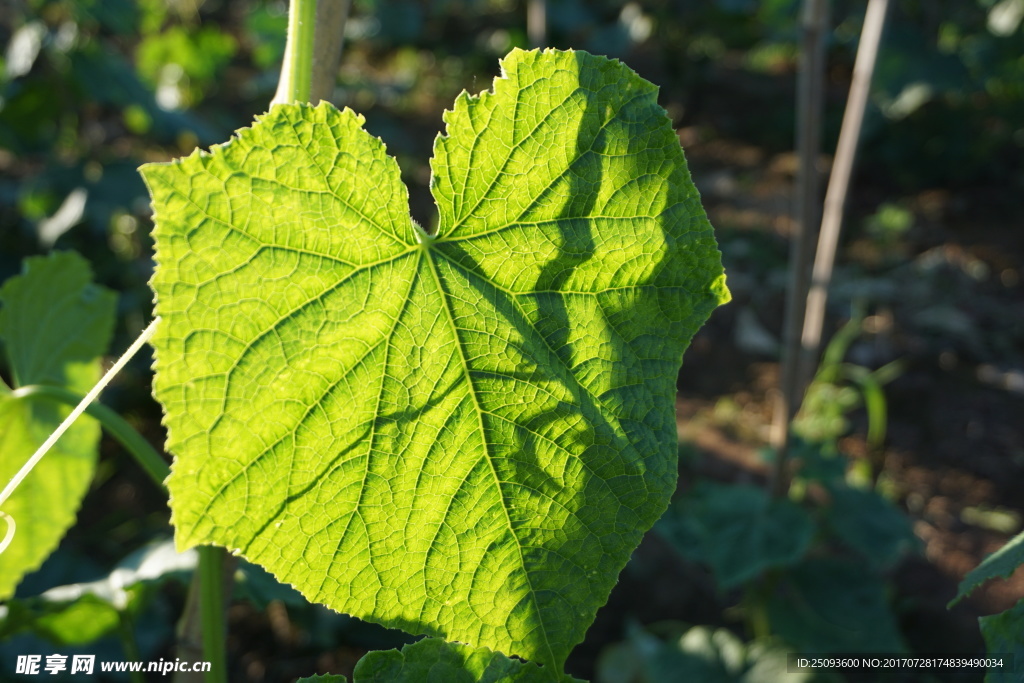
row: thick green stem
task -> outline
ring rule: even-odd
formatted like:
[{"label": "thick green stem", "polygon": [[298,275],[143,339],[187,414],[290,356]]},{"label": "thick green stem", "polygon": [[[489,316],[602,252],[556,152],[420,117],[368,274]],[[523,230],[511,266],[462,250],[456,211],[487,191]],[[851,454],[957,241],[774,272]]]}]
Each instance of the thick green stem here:
[{"label": "thick green stem", "polygon": [[271,104],[285,104],[297,101],[306,102],[310,101],[316,20],[317,0],[292,0],[288,26],[286,49],[277,91]]},{"label": "thick green stem", "polygon": [[206,679],[207,683],[227,683],[225,643],[226,639],[224,587],[224,560],[225,552],[222,548],[211,546],[199,547],[199,565],[201,598],[200,604],[203,650],[205,660],[211,663],[211,670]]},{"label": "thick green stem", "polygon": [[[129,452],[143,469],[161,489],[165,487],[164,482],[170,471],[169,466],[145,438],[140,435],[130,424],[110,408],[98,403],[91,403],[84,412],[99,421],[105,430]],[[63,404],[72,407],[76,406],[82,401],[82,397],[71,391],[61,387],[42,385],[29,385],[15,390],[11,393],[15,398],[30,399],[43,399]]]}]

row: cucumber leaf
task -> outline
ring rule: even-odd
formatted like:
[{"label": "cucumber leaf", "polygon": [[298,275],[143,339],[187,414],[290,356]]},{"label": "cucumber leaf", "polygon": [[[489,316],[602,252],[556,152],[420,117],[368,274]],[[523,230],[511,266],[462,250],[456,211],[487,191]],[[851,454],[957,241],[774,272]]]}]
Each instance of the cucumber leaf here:
[{"label": "cucumber leaf", "polygon": [[438,208],[438,228],[429,233],[412,221],[398,166],[355,113],[325,105],[278,105],[230,142],[172,163],[143,166],[155,210],[157,331],[155,394],[164,407],[173,469],[168,482],[177,546],[218,543],[263,566],[314,602],[413,634],[434,635],[535,660],[557,670],[588,628],[643,534],[665,510],[676,481],[675,383],[684,349],[714,308],[728,299],[719,253],[674,131],[651,85],[619,62],[579,52],[516,52],[508,55],[492,92],[458,98],[435,145],[431,188]]},{"label": "cucumber leaf", "polygon": [[[74,252],[55,252],[47,256],[26,259],[23,274],[10,278],[0,290],[0,336],[15,387],[51,383],[85,395],[100,377],[99,357],[107,350],[113,328],[116,294],[92,283],[89,264]],[[82,416],[62,437],[2,506],[4,511],[16,520],[16,533],[0,562],[0,599],[9,598],[25,574],[38,568],[56,547],[76,518],[77,511],[94,473],[100,429],[92,417]],[[71,408],[13,396],[10,389],[0,381],[0,482],[7,483],[70,412]]]}]

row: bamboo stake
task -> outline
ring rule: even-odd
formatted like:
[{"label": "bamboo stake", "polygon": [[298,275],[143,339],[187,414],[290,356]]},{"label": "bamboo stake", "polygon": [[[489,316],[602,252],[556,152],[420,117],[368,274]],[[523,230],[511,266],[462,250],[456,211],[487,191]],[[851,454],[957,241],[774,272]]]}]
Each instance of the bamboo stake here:
[{"label": "bamboo stake", "polygon": [[810,286],[806,302],[806,311],[801,338],[800,381],[804,387],[814,373],[821,340],[825,310],[850,182],[863,122],[869,91],[887,12],[888,0],[869,0],[857,53],[850,91],[841,127],[834,164],[827,188],[820,233]]},{"label": "bamboo stake", "polygon": [[547,43],[546,0],[528,0],[527,9],[527,32],[529,42],[532,48],[545,48]]}]

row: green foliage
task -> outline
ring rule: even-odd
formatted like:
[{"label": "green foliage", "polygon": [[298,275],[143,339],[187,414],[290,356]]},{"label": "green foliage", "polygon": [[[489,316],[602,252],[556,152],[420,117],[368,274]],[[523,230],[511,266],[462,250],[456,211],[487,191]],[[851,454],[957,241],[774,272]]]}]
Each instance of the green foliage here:
[{"label": "green foliage", "polygon": [[648,631],[635,627],[631,628],[628,639],[607,649],[599,659],[597,680],[601,683],[759,683],[771,681],[806,683],[816,679],[812,671],[788,672],[787,648],[777,641],[768,640],[746,644],[727,629],[714,629],[703,626],[695,626],[678,635],[673,631],[668,638],[659,637]]},{"label": "green foliage", "polygon": [[916,550],[920,544],[912,530],[910,520],[876,490],[860,488],[849,483],[850,476],[847,470],[848,459],[840,454],[828,453],[822,445],[795,440],[793,454],[800,460],[801,468],[793,483],[791,495],[804,498],[810,486],[821,486],[828,499],[821,507],[818,520],[823,532],[858,554],[858,562],[864,561],[874,571],[890,570],[907,552]]},{"label": "green foliage", "polygon": [[887,404],[883,390],[884,385],[893,380],[902,370],[901,362],[896,361],[874,370],[843,361],[850,346],[860,334],[864,315],[856,314],[834,336],[824,351],[822,362],[807,390],[799,413],[793,422],[792,429],[802,440],[823,444],[829,448],[850,429],[846,414],[863,405],[868,417],[868,447],[879,450],[884,442],[887,426]]},{"label": "green foliage", "polygon": [[[106,575],[96,580],[58,585],[39,594],[11,598],[0,606],[0,641],[26,632],[59,646],[92,645],[102,638],[115,633],[125,615],[134,619],[159,605],[159,590],[164,584],[175,583],[186,589],[197,567],[197,554],[195,550],[178,553],[170,539],[151,542],[127,555]],[[265,609],[273,601],[278,601],[293,609],[308,608],[309,604],[291,587],[282,585],[260,567],[242,561],[234,572],[233,583],[234,599],[246,601],[257,609]]]},{"label": "green foliage", "polygon": [[204,27],[197,30],[180,25],[170,27],[165,32],[145,37],[139,46],[136,56],[136,65],[139,72],[150,85],[157,87],[171,88],[180,93],[181,105],[188,107],[202,100],[207,89],[214,84],[215,79],[236,52],[237,44],[232,36],[212,27]]},{"label": "green foliage", "polygon": [[434,638],[426,638],[397,650],[374,651],[369,653],[360,660],[354,670],[353,683],[537,683],[554,680],[564,683],[583,683],[568,675],[553,676],[536,665],[512,659],[486,648],[475,648]]},{"label": "green foliage", "polygon": [[727,485],[701,480],[686,494],[674,502],[657,526],[683,556],[708,565],[723,588],[732,588],[759,576],[768,569],[791,566],[799,562],[809,548],[815,532],[815,526],[811,517],[803,508],[787,499],[772,498],[763,488],[744,484]]},{"label": "green foliage", "polygon": [[296,683],[347,683],[347,678],[341,675],[325,674],[323,675],[316,675],[308,677],[304,677],[297,680]]},{"label": "green foliage", "polygon": [[1021,532],[1000,549],[986,558],[981,564],[966,575],[959,585],[957,595],[950,603],[951,607],[967,596],[983,583],[994,578],[1009,578],[1024,562],[1024,532]]},{"label": "green foliage", "polygon": [[620,64],[581,52],[512,52],[492,92],[459,98],[435,144],[432,188],[440,216],[435,234],[412,223],[397,166],[355,114],[330,107],[278,106],[230,143],[171,164],[142,167],[156,207],[157,270],[152,282],[162,323],[154,342],[157,359],[155,393],[165,407],[169,450],[177,457],[169,483],[178,547],[214,542],[237,551],[298,588],[310,599],[369,620],[508,652],[560,669],[569,649],[580,640],[644,532],[665,509],[676,481],[675,379],[683,349],[712,310],[728,298],[718,252],[671,124],[656,102],[656,89]]},{"label": "green foliage", "polygon": [[784,574],[767,602],[767,613],[773,633],[805,653],[902,652],[905,648],[896,620],[889,607],[885,584],[874,574],[856,563],[839,558],[815,558],[805,562]]},{"label": "green foliage", "polygon": [[[743,612],[750,630],[759,638],[775,636],[800,653],[825,653],[899,651],[904,647],[889,601],[887,584],[883,574],[918,544],[907,518],[875,491],[851,487],[847,482],[845,457],[824,454],[820,445],[794,440],[794,455],[803,465],[788,498],[772,498],[765,489],[745,484],[723,484],[701,480],[674,502],[656,528],[688,559],[707,565],[719,585],[726,589],[743,588]],[[819,493],[817,502],[805,494],[813,487]]]},{"label": "green foliage", "polygon": [[139,549],[122,560],[107,576],[94,581],[57,586],[37,596],[11,599],[0,610],[0,638],[24,632],[30,632],[57,645],[75,645],[88,644],[117,630],[123,611],[137,614],[157,587],[170,580],[186,581],[195,566],[195,553],[177,554],[170,543],[158,542]]},{"label": "green foliage", "polygon": [[914,215],[912,211],[896,203],[886,202],[879,206],[876,213],[867,218],[865,222],[866,232],[881,245],[891,245],[897,243],[914,226]]},{"label": "green foliage", "polygon": [[5,638],[24,632],[29,632],[57,646],[73,646],[91,643],[116,631],[120,618],[117,610],[107,602],[93,594],[85,594],[70,603],[50,602],[46,598],[25,600],[13,599],[1,609],[3,618],[0,634]]},{"label": "green foliage", "polygon": [[[32,384],[49,384],[85,394],[99,378],[99,358],[109,344],[114,318],[115,294],[91,283],[90,267],[79,255],[70,252],[55,252],[49,256],[27,259],[23,274],[9,279],[0,290],[0,335],[15,388]],[[74,424],[4,504],[2,510],[16,519],[17,531],[0,564],[0,600],[11,596],[24,574],[37,568],[54,549],[72,523],[95,469],[100,426],[85,416]],[[7,483],[70,412],[70,408],[16,397],[6,385],[0,385],[0,482]]]},{"label": "green foliage", "polygon": [[875,491],[856,488],[837,482],[827,488],[831,499],[826,511],[826,522],[838,538],[861,555],[872,569],[879,570],[891,569],[909,550],[918,548],[919,542],[912,530],[908,517]]},{"label": "green foliage", "polygon": [[[1024,68],[1019,59],[1024,42],[1024,35],[1012,15],[998,8],[1021,7],[1017,0],[1002,2],[968,2],[951,4],[940,20],[925,20],[922,6],[911,2],[897,4],[889,22],[876,69],[873,98],[881,115],[869,118],[865,150],[868,161],[891,168],[892,177],[900,182],[925,186],[988,177],[995,182],[999,176],[1020,178],[1020,167],[1014,161],[1021,147],[1016,123],[1024,112]],[[979,134],[959,137],[952,132],[963,125]]]},{"label": "green foliage", "polygon": [[[987,652],[991,654],[1012,654],[1018,662],[1024,659],[1024,599],[1013,607],[998,614],[979,618],[979,624],[986,643]],[[977,567],[966,575],[959,585],[956,597],[948,604],[951,607],[970,594],[985,582],[994,578],[1008,578],[1024,564],[1024,532],[1021,532],[999,550],[989,556]],[[1019,680],[1018,674],[1007,669],[991,669],[986,679],[986,683],[1000,683]]]},{"label": "green foliage", "polygon": [[986,651],[991,655],[1011,655],[1015,667],[1006,666],[990,668],[985,679],[986,683],[1019,683],[1021,679],[1020,663],[1024,657],[1024,598],[1013,607],[998,614],[979,618],[979,623],[986,645]]}]

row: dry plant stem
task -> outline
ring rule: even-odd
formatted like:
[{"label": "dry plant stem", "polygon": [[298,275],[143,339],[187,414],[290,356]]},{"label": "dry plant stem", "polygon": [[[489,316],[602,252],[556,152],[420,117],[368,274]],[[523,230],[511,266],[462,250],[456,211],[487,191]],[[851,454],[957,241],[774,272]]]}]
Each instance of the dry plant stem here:
[{"label": "dry plant stem", "polygon": [[813,373],[821,340],[825,308],[842,224],[842,220],[871,83],[887,12],[888,0],[869,0],[857,53],[850,91],[842,123],[834,162],[826,194],[820,234],[806,306],[806,311],[801,340],[800,381],[806,381]]},{"label": "dry plant stem", "polygon": [[344,32],[352,0],[319,0],[317,4],[315,36],[312,65],[312,77],[310,91],[310,103],[317,104],[322,100],[331,100],[338,73],[344,40]]},{"label": "dry plant stem", "polygon": [[828,9],[827,0],[804,0],[802,15],[802,43],[797,98],[797,146],[799,161],[796,189],[794,232],[791,239],[789,272],[781,365],[781,387],[776,399],[771,444],[776,453],[771,489],[774,495],[783,495],[788,488],[787,455],[789,444],[789,425],[798,408],[804,388],[799,382],[800,334],[804,318],[804,303],[807,289],[810,260],[816,235],[812,228],[818,222],[819,181],[816,163],[821,145],[821,125],[824,89],[824,46]]},{"label": "dry plant stem", "polygon": [[541,48],[546,47],[547,39],[546,17],[547,13],[546,4],[546,0],[528,0],[527,11],[527,34],[530,45],[534,48]]}]

